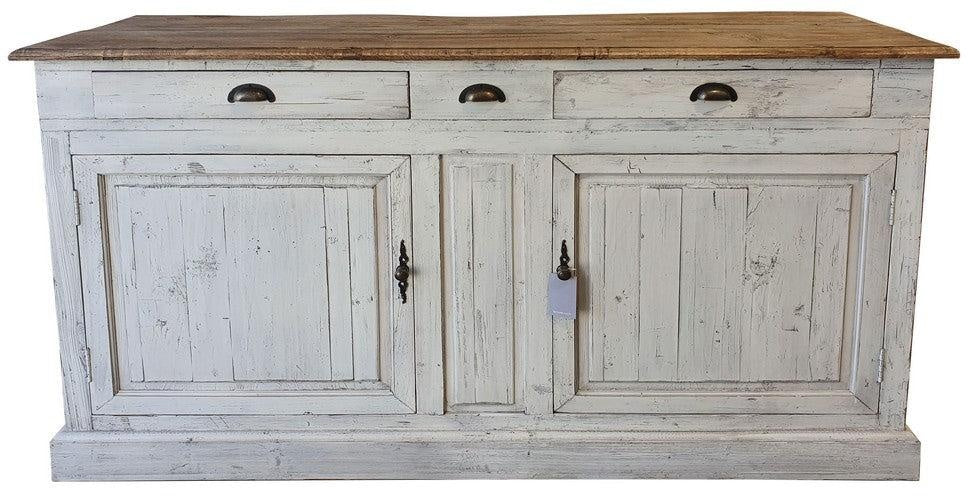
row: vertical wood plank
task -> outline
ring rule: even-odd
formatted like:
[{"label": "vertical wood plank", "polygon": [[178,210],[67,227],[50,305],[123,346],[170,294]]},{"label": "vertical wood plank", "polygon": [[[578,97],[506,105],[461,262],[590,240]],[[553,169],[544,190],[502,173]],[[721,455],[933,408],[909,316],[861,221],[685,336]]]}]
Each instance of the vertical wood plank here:
[{"label": "vertical wood plank", "polygon": [[227,254],[237,270],[230,276],[230,289],[235,291],[230,306],[236,380],[331,380],[331,373],[325,259],[325,224],[323,196],[319,188],[274,188],[270,189],[229,189],[226,195],[226,222]]},{"label": "vertical wood plank", "polygon": [[441,218],[445,212],[441,212],[441,158],[435,155],[411,156],[412,174],[413,236],[415,253],[412,257],[413,271],[412,282],[416,320],[416,358],[417,412],[421,414],[442,414],[444,410],[443,328],[442,263],[439,256],[442,251],[440,225]]},{"label": "vertical wood plank", "polygon": [[809,344],[809,354],[810,380],[832,381],[839,379],[844,320],[851,199],[851,187],[819,187],[815,229],[814,274],[812,294],[811,325]]},{"label": "vertical wood plank", "polygon": [[67,132],[44,132],[41,137],[50,234],[52,266],[54,282],[54,297],[57,315],[64,403],[65,430],[91,430],[91,402],[88,385],[89,373],[79,255],[79,243],[73,173]]},{"label": "vertical wood plank", "polygon": [[602,290],[606,279],[607,269],[605,249],[606,233],[606,187],[602,185],[591,185],[587,192],[587,218],[588,222],[586,244],[587,263],[590,263],[588,271],[589,279],[586,287],[590,301],[588,312],[587,339],[580,340],[586,344],[579,352],[582,359],[587,362],[587,371],[588,381],[604,381],[605,351],[605,325],[607,321],[605,295]]},{"label": "vertical wood plank", "polygon": [[181,200],[178,191],[156,188],[117,188],[129,191],[131,227],[121,229],[130,234],[133,241],[134,296],[126,298],[128,312],[137,315],[137,330],[126,330],[125,335],[138,335],[141,347],[142,368],[145,381],[192,381],[191,339],[189,332]]},{"label": "vertical wood plank", "polygon": [[[133,232],[132,205],[132,190],[125,188],[107,188],[105,203],[110,209],[105,212],[114,212],[114,222],[109,214],[107,221],[109,234],[109,255],[113,262],[111,282],[117,294],[112,298],[116,303],[114,320],[116,327],[115,344],[117,360],[117,372],[118,382],[121,387],[126,387],[129,382],[143,382],[145,378],[143,369],[141,336],[137,334],[139,330],[137,279],[137,270]],[[121,307],[116,306],[120,301]]]},{"label": "vertical wood plank", "polygon": [[[517,188],[522,191],[522,207],[517,209],[522,212],[523,228],[522,241],[524,269],[523,276],[524,300],[521,306],[525,309],[522,335],[525,346],[524,366],[525,388],[524,404],[527,414],[549,414],[553,412],[552,387],[553,383],[552,318],[547,311],[547,288],[548,276],[552,269],[548,252],[550,247],[552,234],[552,175],[553,157],[545,155],[532,155],[524,157],[523,184]],[[569,255],[577,259],[572,247]]]},{"label": "vertical wood plank", "polygon": [[683,193],[683,222],[681,268],[679,362],[678,371],[679,379],[686,381],[721,380],[737,380],[740,374],[740,347],[743,318],[748,316],[742,300],[744,251],[743,237],[747,195],[745,189],[685,189]]},{"label": "vertical wood plank", "polygon": [[330,378],[334,380],[350,380],[354,378],[354,361],[352,311],[351,268],[349,229],[349,194],[347,188],[340,187],[324,188],[324,213],[326,232],[327,277],[329,318],[331,371]]},{"label": "vertical wood plank", "polygon": [[513,279],[511,195],[512,175],[509,165],[482,165],[472,170],[472,229],[476,241],[473,251],[473,270],[476,282],[473,292],[473,330],[476,376],[474,387],[478,403],[512,404],[514,400],[514,335],[511,314],[513,307]]},{"label": "vertical wood plank", "polygon": [[640,192],[641,220],[639,231],[639,284],[638,381],[674,381],[677,373],[678,328],[679,324],[679,281],[682,193],[680,189],[643,188]]},{"label": "vertical wood plank", "polygon": [[232,350],[229,303],[230,297],[224,231],[225,223],[223,215],[223,188],[185,188],[179,189],[182,213],[183,229],[182,237],[185,262],[188,326],[191,343],[192,377],[193,381],[233,381]]},{"label": "vertical wood plank", "polygon": [[446,248],[449,279],[446,294],[449,305],[447,309],[448,331],[446,338],[449,373],[447,380],[451,403],[456,404],[476,403],[475,381],[476,365],[475,343],[470,333],[473,328],[473,291],[477,284],[473,270],[473,247],[475,243],[472,222],[473,212],[472,191],[472,172],[468,166],[447,164],[446,168],[447,192],[446,220],[447,225],[446,232],[450,240]]},{"label": "vertical wood plank", "polygon": [[[612,186],[605,189],[604,246],[604,264],[605,272],[603,286],[593,283],[602,295],[604,314],[601,330],[591,333],[604,338],[604,352],[603,381],[633,381],[638,379],[639,316],[640,238],[640,188],[636,186]],[[593,246],[600,243],[592,241]]]},{"label": "vertical wood plank", "polygon": [[895,181],[896,198],[891,248],[887,311],[885,321],[885,372],[881,387],[879,412],[880,422],[883,426],[894,429],[904,429],[906,416],[915,306],[921,230],[922,208],[926,164],[927,130],[904,131],[900,138],[900,149],[898,154]]},{"label": "vertical wood plank", "polygon": [[[575,240],[576,214],[576,199],[575,174],[563,163],[555,157],[553,161],[552,201],[553,221],[553,231],[549,264],[552,271],[559,263],[561,241],[565,241],[570,254],[574,260],[575,267],[581,262],[580,247]],[[568,319],[553,319],[553,333],[554,387],[553,406],[555,410],[563,405],[574,396],[576,389],[577,348],[576,343],[577,321]],[[579,290],[579,300],[586,287],[585,281],[590,281],[588,269],[578,268],[577,275]]]},{"label": "vertical wood plank", "polygon": [[742,346],[741,379],[753,381],[780,380],[786,381],[808,380],[810,376],[809,356],[810,324],[815,240],[815,225],[817,218],[817,188],[768,186],[749,188],[745,238],[746,246],[745,300],[749,301],[750,317],[745,319]]},{"label": "vertical wood plank", "polygon": [[353,350],[354,380],[378,380],[379,357],[378,306],[377,293],[377,251],[374,190],[370,188],[347,188],[350,268],[351,318]]}]

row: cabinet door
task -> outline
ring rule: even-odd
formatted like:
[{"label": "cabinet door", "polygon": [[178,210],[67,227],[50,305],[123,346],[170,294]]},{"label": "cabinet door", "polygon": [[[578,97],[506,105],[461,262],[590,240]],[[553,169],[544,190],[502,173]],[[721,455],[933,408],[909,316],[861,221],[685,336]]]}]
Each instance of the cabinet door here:
[{"label": "cabinet door", "polygon": [[550,319],[543,307],[547,270],[547,242],[550,229],[550,199],[535,187],[550,182],[551,156],[511,155],[449,155],[442,158],[443,194],[444,332],[446,397],[447,411],[455,412],[550,412]]},{"label": "cabinet door", "polygon": [[887,155],[607,155],[556,157],[554,168],[554,266],[561,240],[567,240],[579,274],[579,312],[576,321],[555,320],[555,408],[561,412],[660,413],[775,413],[868,414],[877,410],[890,235],[890,211],[895,159]]},{"label": "cabinet door", "polygon": [[87,334],[92,366],[92,399],[96,414],[277,414],[410,413],[415,411],[413,305],[400,299],[391,273],[398,262],[400,241],[411,254],[410,166],[408,157],[368,157],[228,156],[79,156],[73,158],[80,203],[80,234]]}]

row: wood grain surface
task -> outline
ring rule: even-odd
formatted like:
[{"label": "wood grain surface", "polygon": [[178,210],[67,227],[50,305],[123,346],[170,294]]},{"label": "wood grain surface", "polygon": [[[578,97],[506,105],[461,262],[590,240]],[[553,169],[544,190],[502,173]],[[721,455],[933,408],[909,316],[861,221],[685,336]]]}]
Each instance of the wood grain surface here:
[{"label": "wood grain surface", "polygon": [[254,17],[246,16],[138,16],[19,49],[10,54],[10,60],[276,60],[447,60],[580,59],[627,59],[828,58],[851,59],[884,58],[958,58],[958,50],[842,12],[742,12],[736,13],[630,14],[608,15],[511,17],[439,17],[379,15]]}]

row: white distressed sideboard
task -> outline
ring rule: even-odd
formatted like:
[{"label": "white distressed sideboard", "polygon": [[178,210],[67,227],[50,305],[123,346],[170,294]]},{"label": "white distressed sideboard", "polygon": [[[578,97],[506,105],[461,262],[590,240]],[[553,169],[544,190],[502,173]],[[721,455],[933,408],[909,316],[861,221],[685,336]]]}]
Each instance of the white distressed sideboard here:
[{"label": "white distressed sideboard", "polygon": [[[905,423],[933,58],[959,57],[952,48],[841,13],[740,13],[482,18],[378,16],[250,17],[138,17],[16,50],[10,59],[36,61],[65,397],[65,425],[52,442],[53,477],[60,480],[174,479],[593,477],[917,479],[920,445]],[[552,316],[547,307],[550,284],[577,288],[576,318]]]}]

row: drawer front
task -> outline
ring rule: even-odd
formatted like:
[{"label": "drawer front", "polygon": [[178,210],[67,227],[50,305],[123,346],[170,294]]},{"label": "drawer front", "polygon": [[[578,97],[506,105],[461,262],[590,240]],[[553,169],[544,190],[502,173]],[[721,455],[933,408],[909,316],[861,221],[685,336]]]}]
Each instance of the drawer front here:
[{"label": "drawer front", "polygon": [[[536,71],[421,71],[411,73],[411,101],[413,118],[426,119],[551,119],[552,81],[550,72]],[[503,99],[481,102],[461,102],[461,94],[470,87],[479,84],[485,84],[499,89]]]},{"label": "drawer front", "polygon": [[[554,80],[554,118],[672,118],[709,117],[716,118],[763,117],[866,117],[871,113],[872,70],[792,70],[784,71],[735,70],[731,71],[578,71],[556,72]],[[730,86],[736,95],[736,100],[690,100],[697,88],[710,82]]]},{"label": "drawer front", "polygon": [[[96,72],[92,74],[94,113],[97,118],[350,118],[392,119],[409,117],[408,92],[408,72],[262,72],[240,71],[183,71],[149,72]],[[230,93],[246,83],[262,86],[273,95],[273,101],[230,102]]]}]

